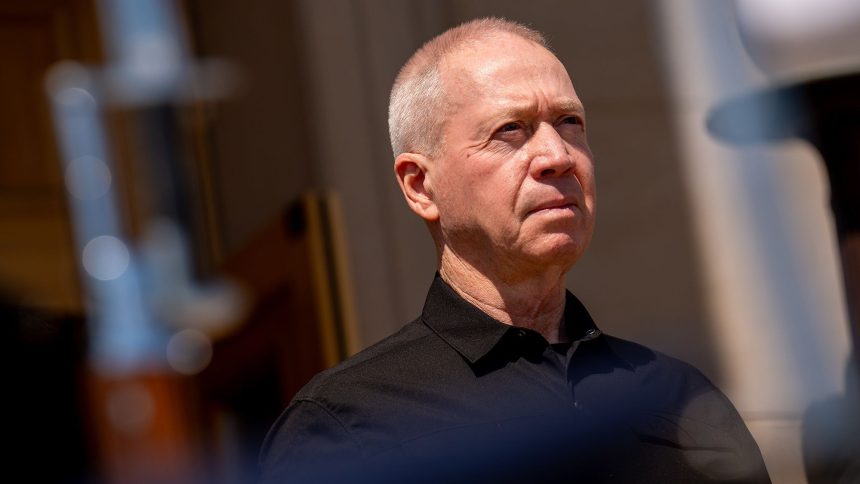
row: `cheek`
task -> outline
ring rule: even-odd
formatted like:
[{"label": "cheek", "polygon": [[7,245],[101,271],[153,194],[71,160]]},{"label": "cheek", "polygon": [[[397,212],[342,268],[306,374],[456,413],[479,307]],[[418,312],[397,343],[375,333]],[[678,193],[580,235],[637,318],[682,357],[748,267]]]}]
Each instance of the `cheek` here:
[{"label": "cheek", "polygon": [[585,152],[589,155],[577,161],[575,169],[575,175],[580,184],[583,191],[586,197],[593,199],[596,197],[596,189],[595,168],[593,160],[590,155],[590,152]]},{"label": "cheek", "polygon": [[442,225],[450,229],[460,227],[466,223],[471,213],[474,212],[472,205],[472,201],[469,196],[469,183],[456,173],[446,173],[446,176],[437,181],[434,197],[435,202],[440,214]]},{"label": "cheek", "polygon": [[479,160],[473,157],[463,159],[460,166],[450,168],[444,173],[441,187],[444,197],[450,201],[457,201],[468,204],[481,204],[492,201],[502,196],[508,184],[509,179],[484,160]]},{"label": "cheek", "polygon": [[577,177],[579,180],[586,198],[592,200],[593,203],[596,198],[596,184],[595,177],[593,171],[587,171],[577,175]]},{"label": "cheek", "polygon": [[483,225],[489,230],[490,226],[510,222],[505,218],[515,205],[521,183],[527,171],[512,159],[493,156],[482,156],[482,154],[474,154],[470,156],[462,156],[440,171],[436,185],[437,189],[437,204],[444,215],[447,210],[450,223],[472,221],[473,224]]}]

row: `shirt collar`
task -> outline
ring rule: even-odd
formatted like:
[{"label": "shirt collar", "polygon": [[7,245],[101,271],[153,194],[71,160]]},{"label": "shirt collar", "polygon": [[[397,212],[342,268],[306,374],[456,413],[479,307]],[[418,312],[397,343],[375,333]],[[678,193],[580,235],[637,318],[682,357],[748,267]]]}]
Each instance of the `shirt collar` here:
[{"label": "shirt collar", "polygon": [[[516,327],[499,322],[459,296],[437,273],[428,293],[422,314],[422,321],[443,340],[471,363],[475,363],[490,352],[503,338],[507,333],[517,331],[534,331]],[[589,340],[598,337],[601,333],[583,305],[574,295],[567,291],[564,314],[564,320],[569,338],[573,341]]]}]

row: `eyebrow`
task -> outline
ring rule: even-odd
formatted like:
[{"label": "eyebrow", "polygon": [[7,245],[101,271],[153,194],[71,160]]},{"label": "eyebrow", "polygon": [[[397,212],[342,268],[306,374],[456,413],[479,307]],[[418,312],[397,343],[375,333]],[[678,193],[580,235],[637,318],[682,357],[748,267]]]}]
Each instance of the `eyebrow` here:
[{"label": "eyebrow", "polygon": [[572,113],[579,114],[585,116],[585,109],[583,105],[579,100],[570,98],[562,101],[563,102],[558,103],[551,108],[554,113]]}]

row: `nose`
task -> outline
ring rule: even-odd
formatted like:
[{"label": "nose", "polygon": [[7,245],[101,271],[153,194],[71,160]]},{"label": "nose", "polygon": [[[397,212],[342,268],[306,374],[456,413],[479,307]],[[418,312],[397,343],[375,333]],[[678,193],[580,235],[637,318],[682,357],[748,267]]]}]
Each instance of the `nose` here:
[{"label": "nose", "polygon": [[570,174],[573,167],[573,158],[564,140],[552,125],[547,123],[542,123],[530,141],[532,152],[530,170],[533,177],[537,179],[548,177],[555,177]]}]

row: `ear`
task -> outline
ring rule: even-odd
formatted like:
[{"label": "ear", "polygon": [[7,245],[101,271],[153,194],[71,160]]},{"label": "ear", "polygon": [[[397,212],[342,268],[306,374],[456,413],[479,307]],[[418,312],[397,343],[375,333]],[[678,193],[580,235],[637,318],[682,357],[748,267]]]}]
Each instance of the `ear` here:
[{"label": "ear", "polygon": [[432,186],[429,175],[431,164],[430,160],[424,155],[413,153],[403,153],[396,157],[394,164],[394,171],[401,189],[409,206],[415,213],[428,222],[436,222],[439,217],[438,209],[433,198]]}]

